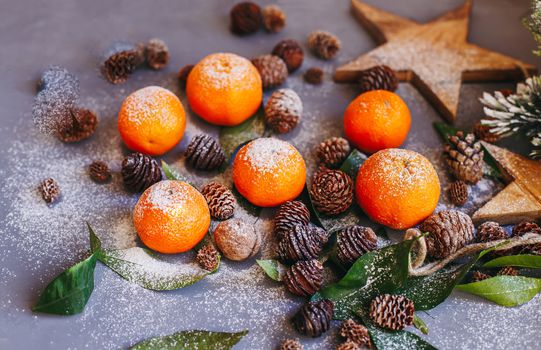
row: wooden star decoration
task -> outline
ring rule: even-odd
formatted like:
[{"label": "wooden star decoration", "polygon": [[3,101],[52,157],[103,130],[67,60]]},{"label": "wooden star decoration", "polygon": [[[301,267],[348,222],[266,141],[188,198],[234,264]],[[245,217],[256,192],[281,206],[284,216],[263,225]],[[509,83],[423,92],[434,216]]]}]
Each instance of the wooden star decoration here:
[{"label": "wooden star decoration", "polygon": [[335,72],[334,79],[338,82],[352,82],[357,81],[362,70],[381,64],[387,65],[396,71],[399,80],[412,83],[433,105],[445,118],[452,122],[456,119],[461,85],[462,81],[470,82],[517,80],[523,78],[526,72],[531,75],[536,71],[535,67],[510,57],[477,46],[467,42],[469,17],[471,10],[471,1],[467,1],[461,6],[425,24],[419,23],[370,6],[358,0],[352,0],[352,9],[354,14],[365,28],[381,45],[375,49],[340,67]]},{"label": "wooden star decoration", "polygon": [[472,218],[477,223],[488,221],[495,221],[501,224],[510,224],[519,222],[523,220],[533,221],[541,218],[541,161],[535,161],[522,156],[505,149],[483,142],[483,146],[495,160],[503,174],[509,184],[501,191],[475,213]]}]

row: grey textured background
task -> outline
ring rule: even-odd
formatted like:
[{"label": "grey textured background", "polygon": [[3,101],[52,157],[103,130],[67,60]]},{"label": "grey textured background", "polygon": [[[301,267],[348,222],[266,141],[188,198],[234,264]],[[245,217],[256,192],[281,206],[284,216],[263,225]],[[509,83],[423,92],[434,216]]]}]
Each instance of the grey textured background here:
[{"label": "grey textured background", "polygon": [[[138,88],[152,83],[175,89],[175,74],[180,67],[213,52],[230,51],[249,57],[269,52],[279,39],[291,37],[303,42],[310,31],[318,29],[328,30],[338,35],[344,43],[342,51],[335,61],[325,64],[308,54],[303,69],[315,65],[325,67],[327,81],[321,88],[302,87],[300,70],[287,84],[298,88],[308,116],[300,128],[284,138],[294,143],[309,160],[313,158],[311,151],[318,141],[341,132],[341,117],[344,109],[357,93],[354,86],[334,85],[329,79],[334,67],[372,48],[374,42],[350,14],[348,1],[318,1],[310,0],[278,1],[288,15],[287,28],[274,36],[262,32],[247,38],[235,37],[228,32],[228,11],[235,1],[137,0],[110,1],[32,0],[0,0],[0,181],[2,188],[8,188],[5,179],[11,178],[14,153],[9,151],[16,141],[39,143],[30,116],[36,81],[43,69],[52,64],[61,64],[79,76],[83,95],[90,99],[97,90],[97,99],[109,96],[121,96],[102,109],[100,131],[114,127],[115,115],[123,96]],[[165,293],[146,292],[122,280],[101,266],[96,269],[96,289],[83,315],[60,317],[32,314],[29,310],[48,281],[82,255],[88,245],[84,238],[79,242],[66,242],[66,247],[50,252],[38,267],[32,265],[28,249],[21,249],[15,243],[21,233],[16,231],[6,218],[11,209],[12,194],[2,190],[0,241],[0,349],[91,349],[125,347],[147,337],[183,329],[199,328],[232,331],[249,328],[251,332],[237,347],[249,349],[271,349],[287,336],[297,336],[285,320],[302,302],[285,294],[276,309],[283,317],[265,316],[266,307],[273,311],[271,296],[237,286],[226,287],[205,281],[183,290]],[[490,305],[470,296],[456,293],[449,301],[424,316],[430,328],[429,340],[438,347],[447,349],[460,348],[537,348],[541,342],[539,296],[528,305],[512,310]],[[535,44],[519,20],[528,13],[528,0],[475,0],[471,19],[470,42],[540,65],[540,61],[530,53]],[[112,86],[102,79],[97,70],[98,54],[116,39],[139,41],[152,37],[163,38],[171,50],[171,62],[165,70],[157,73],[141,70],[123,86]],[[410,136],[404,146],[424,153],[441,145],[430,123],[441,119],[419,94],[407,84],[402,84],[399,91],[412,110],[414,122]],[[366,1],[418,21],[426,21],[459,4],[458,0]],[[463,86],[458,122],[458,127],[469,128],[482,113],[478,98],[482,91],[514,86],[510,83]],[[107,215],[73,212],[73,220],[93,219],[99,229],[109,228]],[[245,295],[234,300],[220,300],[212,289],[228,288]],[[303,339],[309,349],[328,348],[335,337],[332,332],[324,341]],[[188,134],[196,128],[215,133],[215,128],[191,116]],[[179,146],[166,157],[175,162],[189,140],[187,135]],[[36,183],[19,175],[21,191],[29,191]],[[511,139],[501,143],[524,152],[524,147]],[[104,283],[113,278],[117,283],[102,293]],[[280,288],[264,279],[259,288]],[[247,269],[251,263],[233,265],[234,269]],[[91,150],[92,142],[101,141],[100,136],[84,146]],[[70,152],[73,148],[58,144],[58,148]],[[37,170],[33,169],[30,177],[34,182]],[[87,237],[81,224],[80,237]],[[263,5],[271,1],[257,1]]]}]

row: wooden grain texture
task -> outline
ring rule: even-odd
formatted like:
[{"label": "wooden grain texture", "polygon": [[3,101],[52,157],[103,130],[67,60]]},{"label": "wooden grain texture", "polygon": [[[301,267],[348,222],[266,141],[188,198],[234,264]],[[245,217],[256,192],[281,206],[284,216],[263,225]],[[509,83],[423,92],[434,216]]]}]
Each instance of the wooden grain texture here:
[{"label": "wooden grain texture", "polygon": [[425,24],[406,19],[366,4],[358,0],[352,0],[352,13],[381,46],[338,68],[333,78],[338,82],[353,82],[358,79],[361,71],[376,65],[385,64],[397,71],[398,79],[411,82],[433,105],[446,119],[453,122],[456,118],[462,81],[472,82],[518,80],[524,78],[525,73],[532,74],[536,72],[535,67],[511,57],[485,49],[467,42],[469,18],[471,10],[471,1],[467,1],[461,6],[444,14]]}]

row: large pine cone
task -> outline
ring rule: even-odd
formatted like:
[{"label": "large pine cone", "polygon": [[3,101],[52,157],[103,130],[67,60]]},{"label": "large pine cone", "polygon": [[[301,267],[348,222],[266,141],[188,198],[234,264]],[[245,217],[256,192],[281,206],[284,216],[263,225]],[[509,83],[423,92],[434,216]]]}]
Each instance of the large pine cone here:
[{"label": "large pine cone", "polygon": [[351,151],[351,148],[348,141],[341,137],[332,137],[322,142],[321,142],[316,151],[316,154],[319,161],[327,167],[332,168],[339,167],[347,157]]},{"label": "large pine cone", "polygon": [[347,267],[351,266],[359,257],[368,252],[377,248],[377,237],[372,228],[355,225],[346,228],[338,232],[337,237],[337,257],[342,264]]},{"label": "large pine cone", "polygon": [[323,265],[316,259],[305,261],[299,261],[292,265],[285,275],[283,281],[287,289],[293,294],[301,296],[309,296],[314,294],[321,288],[323,281]]},{"label": "large pine cone", "polygon": [[348,319],[341,324],[339,331],[340,336],[341,336],[349,341],[353,342],[358,345],[358,347],[366,346],[366,347],[370,348],[371,340],[368,330],[365,326],[359,324],[351,319]]},{"label": "large pine cone", "polygon": [[114,84],[119,84],[125,82],[128,78],[144,60],[144,47],[139,45],[134,45],[130,43],[125,43],[121,42],[119,43],[115,43],[112,47],[108,49],[104,56],[104,60],[101,69],[104,76],[108,81]]},{"label": "large pine cone", "polygon": [[441,259],[445,258],[471,242],[474,237],[474,226],[471,219],[467,214],[455,210],[439,211],[437,214],[433,214],[422,223],[419,228],[423,232],[430,233],[426,236],[427,252],[431,257]]},{"label": "large pine cone", "polygon": [[264,114],[265,112],[265,122],[272,130],[280,134],[289,132],[290,131],[297,126],[302,116],[303,106],[300,98],[297,93],[290,89],[279,89],[272,93],[265,107]]},{"label": "large pine cone", "polygon": [[308,209],[305,204],[299,201],[288,201],[281,205],[278,210],[274,218],[274,233],[277,240],[280,241],[285,234],[299,224],[302,225],[307,225],[310,221],[310,213]]},{"label": "large pine cone", "polygon": [[395,91],[398,86],[398,80],[396,75],[394,71],[389,67],[385,65],[379,65],[362,71],[359,78],[360,88],[361,86],[361,92],[365,92],[375,90],[382,90]]},{"label": "large pine cone", "polygon": [[134,192],[142,192],[149,187],[162,180],[162,174],[161,169],[156,161],[152,157],[138,153],[133,153],[124,158],[122,164],[122,168],[121,172],[125,186],[130,190]]},{"label": "large pine cone", "polygon": [[191,165],[194,168],[200,170],[214,170],[221,166],[225,160],[225,154],[218,141],[209,135],[200,134],[193,137],[185,153],[187,163]]},{"label": "large pine cone", "polygon": [[483,159],[484,153],[479,142],[476,142],[475,137],[473,134],[464,135],[464,133],[459,131],[456,135],[449,137],[449,144],[445,146],[446,161],[452,174],[459,180],[461,180],[473,184],[477,183],[483,176]]},{"label": "large pine cone", "polygon": [[370,307],[369,315],[372,321],[377,325],[381,327],[393,330],[401,330],[407,326],[411,325],[413,323],[414,313],[414,303],[409,299],[400,295],[395,295],[385,294],[379,296],[372,300]]},{"label": "large pine cone", "polygon": [[278,244],[278,257],[284,262],[294,262],[302,260],[309,260],[316,259],[328,240],[327,233],[322,229],[318,227],[309,225],[296,225],[293,229],[287,232],[283,237]]},{"label": "large pine cone", "polygon": [[313,337],[318,337],[329,329],[334,313],[334,306],[333,302],[327,299],[316,301],[306,303],[298,312],[294,317],[293,322],[295,327],[301,334]]},{"label": "large pine cone", "polygon": [[264,89],[275,87],[280,85],[284,83],[288,76],[288,72],[287,67],[285,63],[280,57],[274,55],[270,55],[266,54],[252,59],[251,61],[258,71],[260,75],[262,83]]},{"label": "large pine cone", "polygon": [[329,215],[337,215],[347,210],[351,205],[353,201],[353,181],[350,176],[340,170],[321,169],[314,174],[310,190],[310,195],[316,210],[321,213]]},{"label": "large pine cone", "polygon": [[234,195],[228,188],[221,184],[213,181],[204,186],[201,191],[207,202],[211,216],[219,220],[224,220],[228,219],[234,215],[236,204],[236,200]]}]

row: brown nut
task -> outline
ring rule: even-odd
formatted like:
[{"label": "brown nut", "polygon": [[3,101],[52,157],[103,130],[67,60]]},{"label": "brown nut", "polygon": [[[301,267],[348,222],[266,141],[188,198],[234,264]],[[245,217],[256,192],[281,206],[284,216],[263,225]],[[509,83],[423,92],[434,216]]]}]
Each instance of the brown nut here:
[{"label": "brown nut", "polygon": [[213,235],[217,247],[228,260],[239,261],[245,260],[255,255],[259,252],[261,244],[261,238],[252,225],[245,222],[237,218],[233,218],[222,222],[215,228]]}]

